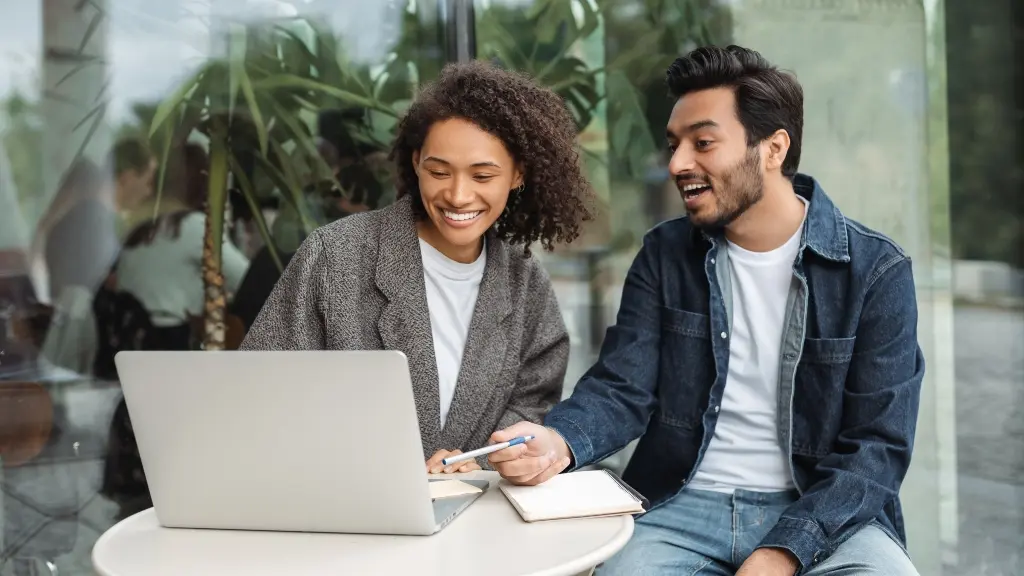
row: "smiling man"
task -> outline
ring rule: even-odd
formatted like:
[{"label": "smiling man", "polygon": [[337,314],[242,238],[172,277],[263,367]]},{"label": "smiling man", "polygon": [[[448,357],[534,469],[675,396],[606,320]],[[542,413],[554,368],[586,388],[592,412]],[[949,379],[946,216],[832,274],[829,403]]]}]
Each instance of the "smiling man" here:
[{"label": "smiling man", "polygon": [[602,574],[699,574],[752,576],[918,574],[907,556],[898,490],[910,463],[924,363],[916,337],[917,311],[910,259],[893,241],[843,216],[814,179],[798,173],[803,119],[803,93],[798,82],[750,49],[702,47],[672,63],[666,78],[676,101],[667,128],[670,164],[688,214],[649,231],[626,279],[616,324],[609,329],[598,361],[581,379],[570,398],[555,406],[542,425],[519,423],[491,436],[495,443],[531,433],[536,440],[491,454],[490,461],[505,478],[517,484],[538,484],[561,472],[597,462],[641,438],[623,477],[651,500],[653,509],[638,519],[633,539],[598,572]]}]

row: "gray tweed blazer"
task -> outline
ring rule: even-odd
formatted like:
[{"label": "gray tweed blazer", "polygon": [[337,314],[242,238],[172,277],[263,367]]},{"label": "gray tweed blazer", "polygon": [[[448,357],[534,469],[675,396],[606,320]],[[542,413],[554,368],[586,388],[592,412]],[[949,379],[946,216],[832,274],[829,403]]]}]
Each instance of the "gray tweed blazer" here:
[{"label": "gray tweed blazer", "polygon": [[538,423],[560,397],[568,360],[569,339],[548,275],[535,259],[493,237],[488,237],[486,265],[471,323],[456,388],[445,426],[441,429],[438,379],[420,250],[411,203],[408,196],[383,209],[350,216],[316,229],[303,243],[286,268],[242,344],[246,350],[398,350],[407,355],[425,459],[441,448],[469,450],[485,445],[491,433],[523,419]]}]

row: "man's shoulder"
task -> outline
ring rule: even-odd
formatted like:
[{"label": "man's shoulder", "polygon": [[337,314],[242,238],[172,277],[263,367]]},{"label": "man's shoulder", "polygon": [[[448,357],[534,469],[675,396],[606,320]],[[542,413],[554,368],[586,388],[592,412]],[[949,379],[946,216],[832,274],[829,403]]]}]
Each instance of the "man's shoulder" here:
[{"label": "man's shoulder", "polygon": [[678,247],[691,245],[695,236],[700,233],[693,225],[687,214],[660,222],[644,233],[643,246],[655,248],[666,245]]},{"label": "man's shoulder", "polygon": [[879,276],[894,265],[910,259],[905,250],[894,240],[882,232],[867,226],[856,220],[844,216],[851,265],[856,273],[870,275],[866,284],[870,285]]}]

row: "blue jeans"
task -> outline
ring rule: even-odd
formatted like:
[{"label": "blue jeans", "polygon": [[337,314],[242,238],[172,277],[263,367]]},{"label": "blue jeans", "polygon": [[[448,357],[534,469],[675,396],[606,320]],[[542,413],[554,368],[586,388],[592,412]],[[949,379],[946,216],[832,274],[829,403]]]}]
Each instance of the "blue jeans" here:
[{"label": "blue jeans", "polygon": [[[694,576],[699,575],[732,576],[776,522],[784,509],[796,499],[796,493],[761,493],[738,490],[733,494],[687,489],[672,499],[637,519],[633,537],[622,550],[597,570],[597,576]],[[836,549],[831,556],[801,574],[808,576],[856,576],[874,574],[894,576],[919,576],[903,548],[883,530],[874,524],[869,524],[856,532]]]}]

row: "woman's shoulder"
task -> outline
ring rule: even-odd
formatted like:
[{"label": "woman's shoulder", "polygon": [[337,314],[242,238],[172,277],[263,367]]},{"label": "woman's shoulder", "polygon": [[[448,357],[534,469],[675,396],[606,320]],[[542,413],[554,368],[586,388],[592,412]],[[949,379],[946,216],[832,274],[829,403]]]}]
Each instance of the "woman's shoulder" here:
[{"label": "woman's shoulder", "polygon": [[546,290],[551,284],[550,276],[538,258],[532,253],[527,253],[522,245],[512,245],[503,240],[493,239],[489,241],[499,242],[504,253],[502,260],[508,269],[509,285],[516,289],[531,293],[540,290]]},{"label": "woman's shoulder", "polygon": [[[321,226],[312,231],[302,243],[295,256],[300,261],[318,262],[328,276],[340,274],[346,277],[361,277],[372,271],[379,252],[380,230],[384,215],[379,210],[349,215]],[[362,271],[353,276],[353,271]]]},{"label": "woman's shoulder", "polygon": [[343,245],[350,247],[357,243],[364,244],[369,241],[375,241],[382,221],[382,210],[376,210],[352,214],[321,226],[314,231],[320,242],[327,248]]}]

